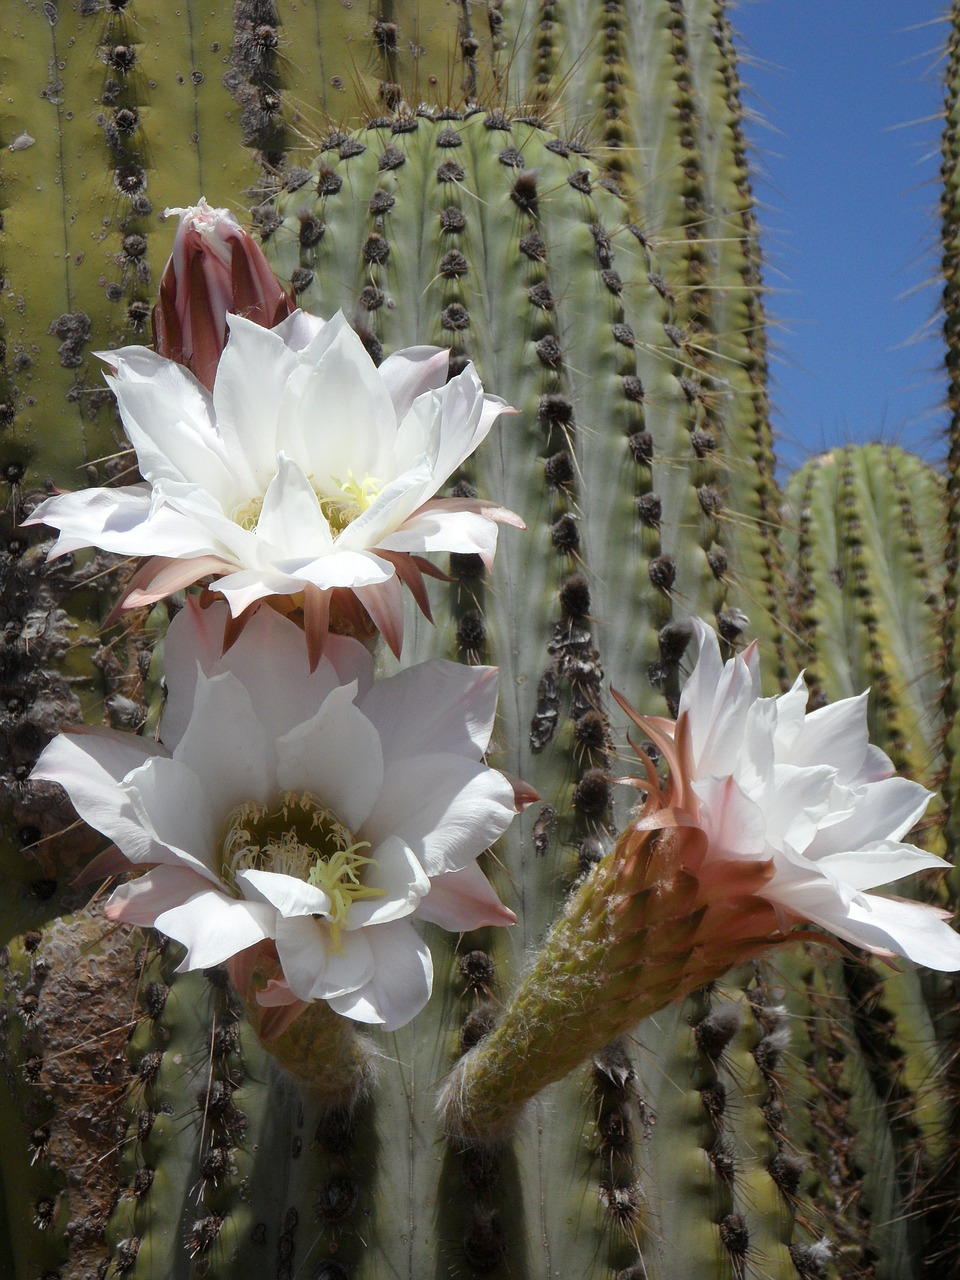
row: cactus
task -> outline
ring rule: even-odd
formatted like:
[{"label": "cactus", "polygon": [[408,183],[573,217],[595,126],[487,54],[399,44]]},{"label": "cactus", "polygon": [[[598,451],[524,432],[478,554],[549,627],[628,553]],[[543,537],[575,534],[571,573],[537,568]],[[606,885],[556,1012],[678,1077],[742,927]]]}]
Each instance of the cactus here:
[{"label": "cactus", "polygon": [[[957,1175],[949,1138],[958,1092],[939,1064],[956,1060],[956,995],[947,978],[887,977],[869,962],[828,960],[814,947],[747,966],[640,1024],[537,1096],[514,1129],[448,1140],[435,1117],[436,1092],[461,1054],[486,1033],[571,893],[610,846],[628,808],[611,784],[627,726],[608,698],[611,684],[650,714],[670,714],[681,686],[690,613],[715,618],[728,646],[759,635],[773,692],[800,656],[826,700],[875,684],[874,739],[921,781],[955,769],[952,701],[938,706],[940,612],[956,591],[940,578],[943,482],[915,459],[875,445],[811,464],[790,482],[781,518],[767,410],[761,278],[730,29],[719,1],[385,4],[380,9],[240,0],[231,18],[144,0],[18,8],[1,59],[12,94],[2,123],[5,311],[0,458],[11,493],[4,564],[3,1076],[1,1261],[11,1275],[206,1276],[548,1276],[921,1276],[924,1258],[957,1257],[956,1225],[936,1184]],[[491,574],[473,557],[450,557],[448,583],[431,590],[434,627],[408,612],[404,663],[438,655],[501,667],[501,709],[490,761],[530,781],[542,796],[488,858],[486,870],[521,920],[509,936],[428,934],[438,974],[429,1008],[401,1032],[371,1038],[377,1080],[350,1106],[318,1054],[313,1081],[300,1084],[264,1051],[222,972],[176,975],[177,946],[108,927],[73,880],[100,846],[54,787],[23,783],[39,748],[62,724],[82,718],[137,730],[156,721],[164,606],[99,635],[128,567],[100,554],[43,564],[43,540],[15,528],[43,491],[123,477],[131,462],[92,351],[140,339],[171,237],[155,215],[200,195],[252,214],[279,277],[322,316],[342,306],[375,356],[418,341],[445,344],[518,409],[455,480],[522,513],[529,531],[505,534]],[[949,805],[927,835],[938,852],[952,847]]]}]

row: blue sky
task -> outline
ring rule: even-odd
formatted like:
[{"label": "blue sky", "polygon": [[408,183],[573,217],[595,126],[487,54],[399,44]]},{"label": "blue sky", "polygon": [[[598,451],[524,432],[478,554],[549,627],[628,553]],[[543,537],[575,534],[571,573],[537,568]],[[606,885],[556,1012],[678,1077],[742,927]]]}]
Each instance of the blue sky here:
[{"label": "blue sky", "polygon": [[740,0],[730,15],[737,31],[747,106],[764,119],[748,124],[762,227],[774,354],[772,391],[782,470],[791,471],[810,454],[835,445],[877,439],[894,441],[933,460],[943,456],[944,386],[937,306],[939,143],[946,0]]}]

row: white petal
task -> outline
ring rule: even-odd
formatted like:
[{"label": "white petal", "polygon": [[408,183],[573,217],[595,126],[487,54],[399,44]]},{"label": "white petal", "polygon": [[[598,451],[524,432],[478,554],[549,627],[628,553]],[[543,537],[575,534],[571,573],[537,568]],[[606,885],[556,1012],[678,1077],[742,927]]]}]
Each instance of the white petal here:
[{"label": "white petal", "polygon": [[433,968],[429,950],[407,920],[399,920],[354,935],[368,937],[374,963],[374,972],[369,981],[353,993],[330,999],[330,1005],[338,1013],[362,1022],[380,1024],[386,1032],[391,1032],[406,1024],[425,1006],[432,990]]},{"label": "white petal", "polygon": [[432,481],[432,473],[426,463],[422,461],[385,486],[367,509],[348,525],[337,538],[337,548],[359,550],[378,546],[403,524],[429,494]]},{"label": "white petal", "polygon": [[943,859],[910,845],[891,841],[859,848],[853,851],[826,855],[817,861],[816,870],[829,873],[858,891],[867,890],[892,883],[904,877],[926,870],[946,871],[950,867]]},{"label": "white petal", "polygon": [[174,760],[182,764],[194,776],[200,779],[208,795],[214,797],[218,812],[223,815],[247,801],[264,802],[277,793],[276,756],[244,686],[230,671],[211,677],[198,675],[193,713],[174,752]]},{"label": "white petal", "polygon": [[499,672],[493,667],[467,667],[462,664],[435,659],[406,669],[396,675],[377,682],[359,703],[361,710],[378,728],[384,761],[431,752],[451,753],[478,760],[488,746],[497,707]]},{"label": "white petal", "polygon": [[847,698],[815,710],[805,717],[802,730],[789,755],[789,763],[800,765],[827,764],[837,768],[839,783],[854,784],[860,781],[868,746],[867,707],[868,694],[864,693],[857,697]]},{"label": "white petal", "polygon": [[815,838],[821,823],[829,815],[838,813],[838,796],[835,784],[836,772],[832,767],[815,768],[811,767],[799,768],[789,765],[776,765],[773,774],[773,786],[766,799],[767,842],[774,848],[781,849],[788,845],[797,852],[804,852]]},{"label": "white petal", "polygon": [[399,528],[379,540],[377,545],[384,550],[420,553],[452,552],[460,554],[478,554],[489,568],[495,555],[498,538],[498,525],[483,516],[467,512],[444,512],[435,508],[420,514],[415,511]]},{"label": "white petal", "polygon": [[271,906],[228,897],[211,889],[196,893],[183,903],[156,916],[155,928],[185,945],[188,953],[178,967],[179,971],[207,968],[221,963],[241,951],[273,935],[277,914]]},{"label": "white petal", "polygon": [[229,315],[230,338],[218,364],[213,396],[219,429],[229,451],[238,453],[249,473],[254,492],[263,493],[276,468],[276,458],[279,446],[278,421],[282,397],[288,380],[298,365],[298,355],[287,346],[282,336],[240,316]]},{"label": "white petal", "polygon": [[356,689],[352,684],[335,688],[311,718],[293,728],[277,742],[277,779],[282,790],[310,791],[323,805],[328,806],[353,833],[358,832],[377,801],[383,777],[383,762],[379,736],[375,727],[354,704]]},{"label": "white petal", "polygon": [[321,919],[299,916],[278,920],[276,943],[283,973],[290,988],[298,998],[304,1000],[329,999],[357,990],[370,980],[374,972],[374,960],[368,939],[373,930],[341,931],[339,951],[332,948],[329,926]]},{"label": "white petal", "polygon": [[960,937],[945,921],[936,907],[866,894],[843,910],[836,902],[827,902],[806,912],[808,918],[846,941],[882,954],[901,954],[917,963],[938,971],[954,971],[960,968]]},{"label": "white petal", "polygon": [[354,682],[366,693],[373,680],[373,659],[361,643],[346,637],[330,636],[316,672],[310,674],[303,630],[271,608],[259,609],[246,625],[241,639],[223,654],[223,634],[229,611],[222,601],[202,609],[193,597],[188,597],[186,605],[173,620],[164,641],[164,660],[168,689],[161,722],[161,738],[170,747],[180,740],[194,708],[198,666],[208,677],[229,670],[245,688],[254,710],[269,739],[277,739],[308,718],[338,684]]},{"label": "white petal", "polygon": [[77,812],[83,820],[114,842],[130,861],[146,863],[164,861],[169,855],[144,828],[130,800],[121,785],[126,775],[141,766],[149,757],[165,753],[160,744],[129,734],[101,728],[85,728],[58,735],[44,749],[31,775],[31,779],[42,779],[58,783],[66,789]]},{"label": "white petal", "polygon": [[267,487],[256,531],[257,537],[267,542],[275,559],[294,557],[310,558],[330,554],[333,550],[333,539],[316,494],[306,476],[298,465],[281,452],[278,458],[277,472]]},{"label": "white petal", "polygon": [[360,834],[375,845],[395,833],[410,846],[429,877],[460,869],[474,859],[504,832],[515,815],[513,788],[500,773],[457,756],[425,754],[407,759],[395,759],[385,771],[383,786],[375,808]]},{"label": "white petal", "polygon": [[792,752],[803,730],[805,715],[805,710],[809,695],[802,673],[796,679],[790,690],[775,700],[777,710],[775,740],[776,754],[778,762],[797,764],[801,762],[793,758]]},{"label": "white petal", "polygon": [[114,489],[94,488],[56,496],[41,503],[24,524],[48,524],[62,531],[50,555],[50,559],[92,545],[122,555],[162,555],[176,558],[202,554],[209,546],[209,536],[193,520],[172,509],[154,507],[150,489],[144,485]]},{"label": "white petal", "polygon": [[152,758],[127,776],[122,786],[146,832],[168,851],[161,861],[182,863],[219,884],[219,814],[215,813],[208,801],[205,787],[194,772],[178,761],[158,756]]},{"label": "white petal", "polygon": [[841,807],[841,820],[830,823],[824,822],[806,851],[808,858],[820,858],[826,854],[844,852],[883,840],[899,841],[916,823],[925,811],[931,797],[923,787],[897,775],[853,790],[844,788],[846,803]]},{"label": "white petal", "polygon": [[363,882],[365,887],[380,890],[380,896],[355,901],[351,905],[344,927],[351,930],[369,926],[377,926],[386,921],[402,918],[414,912],[421,900],[429,892],[431,884],[413,854],[398,837],[391,837],[370,851],[375,863],[364,869]]},{"label": "white petal", "polygon": [[260,870],[249,869],[238,872],[236,878],[246,897],[271,904],[285,918],[300,916],[310,916],[327,913],[331,910],[331,900],[323,890],[289,875]]},{"label": "white petal", "polygon": [[272,332],[280,337],[288,348],[293,351],[300,351],[307,347],[325,326],[326,322],[319,317],[297,309],[273,327]]},{"label": "white petal", "polygon": [[400,350],[387,357],[379,366],[377,372],[393,403],[397,423],[401,422],[417,397],[428,391],[441,388],[446,383],[449,360],[449,349],[427,346],[419,346]]},{"label": "white petal", "polygon": [[389,458],[396,430],[396,420],[392,401],[367,351],[344,317],[339,313],[326,326],[321,337],[327,344],[319,361],[299,383],[297,399],[286,398],[282,408],[284,434],[279,446],[287,448],[308,473],[321,493],[336,494],[340,485],[352,478],[361,483],[367,476],[376,478],[381,484],[393,479],[394,471],[384,474],[384,464]]}]

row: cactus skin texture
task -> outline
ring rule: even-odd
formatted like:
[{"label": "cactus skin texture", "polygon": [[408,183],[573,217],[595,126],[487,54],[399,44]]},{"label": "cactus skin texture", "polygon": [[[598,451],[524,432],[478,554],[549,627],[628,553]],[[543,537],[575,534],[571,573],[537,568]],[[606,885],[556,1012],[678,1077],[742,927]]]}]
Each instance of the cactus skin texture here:
[{"label": "cactus skin texture", "polygon": [[[782,549],[766,394],[762,293],[734,55],[723,5],[705,0],[459,4],[441,0],[368,6],[241,0],[233,9],[147,0],[64,0],[5,13],[0,69],[10,89],[1,114],[5,357],[0,372],[0,462],[7,488],[0,651],[4,776],[0,894],[3,969],[0,1268],[18,1280],[42,1276],[416,1278],[846,1277],[911,1280],[958,1258],[958,1230],[943,1185],[956,1188],[956,1096],[956,995],[949,980],[899,976],[807,946],[777,965],[753,964],[649,1020],[540,1095],[510,1134],[464,1146],[445,1141],[433,1113],[437,1089],[459,1055],[483,1034],[572,888],[608,845],[626,810],[610,786],[626,726],[608,714],[610,682],[652,715],[669,711],[681,685],[689,613],[714,618],[729,645],[759,634],[772,687],[803,662],[827,699],[878,684],[873,737],[921,780],[956,768],[937,699],[941,595],[942,482],[918,461],[877,445],[811,464],[788,485]],[[321,1061],[312,1088],[298,1085],[264,1052],[220,973],[177,975],[175,946],[106,928],[71,881],[100,845],[53,788],[23,785],[39,747],[64,723],[82,718],[134,730],[155,720],[162,609],[98,636],[125,567],[93,554],[42,567],[42,533],[21,534],[15,521],[45,489],[125,477],[131,463],[92,351],[140,339],[172,235],[156,214],[200,196],[253,216],[281,279],[322,315],[342,305],[373,353],[433,341],[477,362],[486,387],[517,406],[456,481],[521,512],[529,531],[505,531],[492,574],[468,556],[444,564],[452,581],[432,592],[435,628],[409,613],[404,662],[437,655],[499,664],[503,697],[490,761],[532,781],[542,795],[485,868],[521,924],[452,940],[430,931],[438,977],[428,1010],[397,1035],[370,1037],[378,1081],[352,1110],[330,1094]],[[934,848],[951,847],[949,816],[928,832]]]}]

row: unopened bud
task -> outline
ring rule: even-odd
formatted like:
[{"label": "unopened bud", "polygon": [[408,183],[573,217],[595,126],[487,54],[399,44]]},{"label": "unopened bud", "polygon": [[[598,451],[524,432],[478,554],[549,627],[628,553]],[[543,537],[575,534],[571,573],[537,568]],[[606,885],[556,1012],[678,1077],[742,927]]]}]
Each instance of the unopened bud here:
[{"label": "unopened bud", "polygon": [[154,345],[160,354],[187,367],[208,389],[212,389],[219,359],[227,340],[227,313],[237,313],[265,327],[273,327],[296,309],[292,297],[278,282],[258,244],[227,209],[212,208],[202,197],[196,206],[166,209],[165,216],[179,214],[180,220],[172,252],[161,281],[158,302],[153,312]]}]

